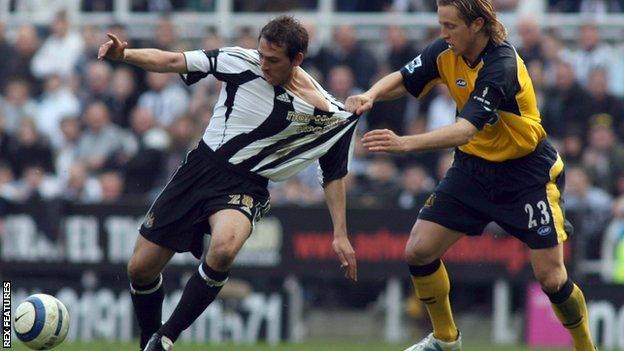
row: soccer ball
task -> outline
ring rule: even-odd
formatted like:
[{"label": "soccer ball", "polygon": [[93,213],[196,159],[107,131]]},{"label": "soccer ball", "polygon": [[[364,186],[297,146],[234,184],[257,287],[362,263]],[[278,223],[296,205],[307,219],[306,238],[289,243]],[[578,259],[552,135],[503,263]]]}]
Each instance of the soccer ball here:
[{"label": "soccer ball", "polygon": [[34,350],[48,350],[53,348],[63,342],[68,332],[69,326],[69,314],[64,304],[54,297],[46,294],[36,294],[29,297],[17,307],[15,312],[14,327],[15,333],[18,339],[22,341],[26,346]]}]

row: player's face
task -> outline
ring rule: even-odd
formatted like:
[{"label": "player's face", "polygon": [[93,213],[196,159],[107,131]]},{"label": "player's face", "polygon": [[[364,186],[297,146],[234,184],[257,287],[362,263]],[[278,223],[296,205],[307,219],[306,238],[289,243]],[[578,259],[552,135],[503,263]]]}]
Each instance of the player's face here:
[{"label": "player's face", "polygon": [[275,86],[285,84],[290,78],[295,67],[295,65],[289,58],[286,53],[286,47],[267,41],[265,38],[261,37],[259,41],[258,50],[260,58],[261,67],[264,77],[268,83]]},{"label": "player's face", "polygon": [[459,55],[466,56],[474,45],[477,33],[480,28],[476,28],[474,23],[469,25],[460,18],[458,9],[453,6],[438,6],[438,18],[441,29],[441,36],[446,42],[455,55]]}]

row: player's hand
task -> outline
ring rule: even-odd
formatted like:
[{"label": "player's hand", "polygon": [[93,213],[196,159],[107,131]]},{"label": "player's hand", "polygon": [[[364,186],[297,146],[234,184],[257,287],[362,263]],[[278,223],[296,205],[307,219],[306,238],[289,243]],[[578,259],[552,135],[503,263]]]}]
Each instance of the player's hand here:
[{"label": "player's hand", "polygon": [[409,151],[406,145],[405,138],[397,135],[393,131],[386,129],[381,130],[375,130],[367,132],[362,139],[363,146],[367,148],[369,151],[376,152],[380,152],[403,153]]},{"label": "player's hand", "polygon": [[110,40],[100,46],[98,52],[98,60],[101,60],[105,58],[113,60],[122,60],[124,57],[124,51],[128,45],[128,41],[121,42],[118,37],[111,33],[106,33]]},{"label": "player's hand", "polygon": [[356,261],[355,252],[346,236],[335,236],[333,241],[332,246],[338,257],[341,263],[341,268],[345,268],[345,278],[355,281],[357,281],[357,265]]},{"label": "player's hand", "polygon": [[373,97],[365,93],[364,94],[354,95],[347,98],[345,102],[345,109],[348,111],[357,115],[360,115],[368,111],[372,108],[374,101]]}]

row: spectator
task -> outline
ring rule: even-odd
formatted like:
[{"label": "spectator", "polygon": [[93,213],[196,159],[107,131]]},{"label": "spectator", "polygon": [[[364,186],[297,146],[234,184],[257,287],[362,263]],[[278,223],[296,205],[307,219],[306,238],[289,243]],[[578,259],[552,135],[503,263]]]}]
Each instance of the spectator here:
[{"label": "spectator", "polygon": [[144,195],[156,187],[158,181],[163,177],[165,154],[170,142],[169,137],[165,130],[157,126],[153,116],[149,110],[144,108],[137,108],[132,112],[131,121],[131,126],[133,134],[138,141],[138,150],[128,161],[123,167],[124,177],[124,190],[126,194],[140,195]]},{"label": "spectator", "polygon": [[311,187],[305,185],[299,177],[293,177],[283,182],[277,183],[272,183],[270,188],[271,190],[271,200],[272,204],[280,205],[303,206],[307,206],[320,203],[320,200]]},{"label": "spectator", "polygon": [[602,114],[594,116],[591,121],[588,136],[588,142],[583,154],[583,166],[587,171],[593,183],[608,192],[615,193],[616,184],[615,183],[618,175],[624,172],[624,146],[617,140],[615,132],[613,128],[613,121],[611,116]]},{"label": "spectator", "polygon": [[31,118],[37,115],[38,109],[37,103],[31,96],[29,84],[25,79],[19,78],[15,78],[9,80],[5,88],[5,96],[4,100],[0,95],[0,107],[6,119],[6,129],[9,133],[15,131],[23,118]]},{"label": "spectator", "polygon": [[386,59],[391,71],[395,71],[401,69],[403,66],[416,57],[417,53],[413,45],[409,42],[404,28],[392,25],[386,28],[386,39],[388,46],[388,55]]},{"label": "spectator", "polygon": [[560,147],[557,149],[560,150],[561,155],[564,160],[566,165],[581,165],[582,163],[583,150],[585,146],[584,135],[583,131],[571,129],[573,130],[568,130],[561,143]]},{"label": "spectator", "polygon": [[87,128],[81,137],[78,146],[78,161],[84,162],[90,172],[101,172],[109,168],[116,168],[122,166],[136,151],[137,147],[136,142],[128,132],[111,123],[109,110],[103,102],[94,102],[87,106],[84,114],[84,118]]},{"label": "spectator", "polygon": [[257,38],[253,33],[252,28],[248,27],[242,27],[239,32],[236,41],[236,45],[248,49],[257,49]]},{"label": "spectator", "polygon": [[152,47],[164,50],[175,50],[178,40],[176,33],[175,27],[172,21],[170,16],[166,15],[160,17],[157,24],[155,31],[154,37],[155,41]]},{"label": "spectator", "polygon": [[169,126],[173,120],[183,115],[186,111],[186,109],[189,104],[189,97],[186,91],[171,79],[173,75],[150,72],[147,75],[147,81],[149,89],[140,96],[138,102],[138,106],[144,107],[150,110],[156,118],[157,124],[165,128]]},{"label": "spectator", "polygon": [[176,170],[185,159],[188,152],[194,147],[201,136],[197,135],[197,131],[204,129],[199,128],[194,120],[188,117],[182,117],[175,120],[168,129],[170,136],[170,145],[166,156],[165,167],[165,173],[168,178]]},{"label": "spectator", "polygon": [[542,36],[541,29],[535,17],[530,17],[526,16],[518,20],[516,27],[517,27],[517,31],[520,37],[520,44],[517,48],[518,53],[522,58],[527,66],[528,66],[535,60],[542,62],[544,61],[544,55],[542,49]]},{"label": "spectator", "polygon": [[102,194],[101,202],[105,204],[117,203],[123,199],[123,188],[124,182],[122,176],[118,172],[112,171],[108,171],[103,173],[99,176],[99,180]]},{"label": "spectator", "polygon": [[102,198],[102,189],[99,181],[92,177],[90,177],[87,168],[84,164],[78,162],[71,165],[61,196],[62,199],[71,202],[84,204],[101,202]]},{"label": "spectator", "polygon": [[9,154],[13,170],[17,177],[23,177],[25,171],[28,167],[35,166],[39,167],[42,172],[54,174],[53,159],[53,154],[52,149],[46,138],[42,137],[32,119],[26,118],[21,121],[16,134],[16,138]]},{"label": "spectator", "polygon": [[137,104],[138,98],[138,94],[136,80],[134,73],[128,66],[121,66],[114,71],[110,87],[111,99],[111,104],[110,109],[112,122],[123,128],[129,127],[129,117],[131,112]]},{"label": "spectator", "polygon": [[407,166],[403,171],[401,183],[402,187],[398,197],[398,207],[405,209],[420,209],[431,193],[434,187],[434,182],[428,175],[425,169],[419,165],[416,164]]},{"label": "spectator", "polygon": [[80,104],[78,99],[74,94],[64,83],[63,79],[57,75],[52,75],[46,79],[44,93],[41,98],[35,118],[37,126],[45,136],[49,138],[53,145],[58,146],[62,139],[62,134],[59,128],[61,119],[66,116],[75,116],[80,114]]},{"label": "spectator", "polygon": [[607,71],[602,68],[595,68],[589,73],[588,91],[591,97],[589,104],[588,112],[591,120],[593,116],[601,114],[609,115],[613,124],[613,128],[621,139],[624,135],[624,104],[616,97],[608,92],[608,82]]},{"label": "spectator", "polygon": [[545,92],[544,94],[546,79],[545,81],[544,62],[537,60],[532,60],[527,66],[528,73],[532,80],[533,86],[537,101],[538,106],[542,106],[545,100]]},{"label": "spectator", "polygon": [[[368,129],[388,128],[400,134],[402,134],[405,129],[407,105],[410,98],[406,96],[394,100],[381,102],[374,105],[372,110],[367,114]],[[387,41],[389,45],[389,54],[387,58],[388,65],[387,69],[395,71],[402,67],[416,56],[416,52],[408,42],[405,32],[402,28],[396,26],[392,26],[387,28],[386,35]],[[394,116],[391,120],[385,117],[389,115]]]},{"label": "spectator", "polygon": [[63,137],[61,143],[56,149],[55,167],[57,176],[62,183],[66,183],[69,176],[71,167],[75,164],[78,158],[78,145],[82,132],[80,123],[77,117],[73,116],[67,116],[61,119],[60,127]]},{"label": "spectator", "polygon": [[40,43],[38,35],[34,26],[29,24],[24,24],[18,28],[13,47],[9,49],[6,53],[1,56],[6,56],[7,62],[6,71],[9,75],[8,77],[20,78],[28,81],[35,94],[39,94],[41,90],[39,82],[32,73],[30,69],[34,55],[40,47]]},{"label": "spectator", "polygon": [[106,62],[100,61],[90,61],[86,66],[86,70],[82,89],[80,89],[79,96],[80,101],[83,108],[87,106],[90,102],[99,100],[105,103],[110,110],[114,105],[111,86],[110,87],[112,76],[112,69]]},{"label": "spectator", "polygon": [[398,171],[392,160],[386,156],[377,156],[369,162],[366,176],[362,185],[363,192],[359,198],[360,203],[370,207],[382,207],[388,204],[398,203],[399,190],[398,183]]},{"label": "spectator", "polygon": [[558,64],[562,61],[571,61],[572,52],[565,47],[563,42],[559,35],[555,31],[551,31],[543,36],[542,42],[541,44],[544,62],[543,66],[544,86],[551,89],[556,83],[557,69]]},{"label": "spectator", "polygon": [[576,240],[576,256],[579,260],[588,259],[599,259],[603,232],[606,228],[611,218],[612,197],[605,191],[592,185],[588,176],[582,168],[573,166],[568,168],[566,172],[565,209],[567,211],[573,212],[573,217],[576,218],[575,224]]},{"label": "spectator", "polygon": [[52,200],[58,197],[61,189],[56,178],[47,174],[43,168],[37,164],[30,164],[24,168],[22,177],[16,182],[16,201],[22,203],[40,204],[41,201],[46,200]]},{"label": "spectator", "polygon": [[444,126],[453,124],[456,118],[457,108],[455,102],[451,96],[448,88],[444,85],[438,85],[434,88],[437,93],[430,103],[427,115],[426,131],[430,131]]},{"label": "spectator", "polygon": [[82,56],[85,44],[80,34],[70,30],[70,23],[66,13],[62,11],[57,14],[51,27],[51,34],[44,42],[33,58],[31,68],[34,76],[40,79],[45,79],[50,76],[55,75],[59,75],[64,78],[68,78],[73,74],[79,59]]},{"label": "spectator", "polygon": [[335,30],[334,37],[336,45],[335,52],[337,56],[337,64],[346,65],[350,67],[356,79],[356,86],[361,89],[367,89],[370,85],[371,79],[377,72],[377,63],[372,53],[366,48],[364,44],[357,41],[355,30],[352,26],[346,25],[342,25]]},{"label": "spectator", "polygon": [[344,102],[346,98],[354,94],[362,93],[362,90],[354,86],[354,77],[352,72],[350,68],[346,66],[339,65],[332,68],[329,73],[328,78],[328,86],[331,94],[335,97],[340,101]]},{"label": "spectator", "polygon": [[550,137],[560,140],[570,128],[582,130],[587,124],[588,110],[590,99],[587,93],[578,83],[575,77],[571,65],[565,62],[561,61],[557,64],[556,71],[556,84],[553,88],[547,89],[545,93],[548,97],[541,108],[542,120],[542,125]]},{"label": "spectator", "polygon": [[577,80],[586,88],[589,81],[589,72],[596,68],[601,68],[608,70],[611,65],[613,50],[606,42],[602,40],[599,27],[593,23],[588,23],[583,25],[579,28],[578,45],[578,49],[573,52],[571,57],[574,70]]},{"label": "spectator", "polygon": [[308,33],[309,39],[308,52],[302,66],[307,72],[318,71],[322,76],[318,83],[322,84],[327,79],[329,72],[337,63],[337,58],[329,47],[323,44],[322,40],[317,35],[316,28],[313,23],[307,22],[304,25]]}]

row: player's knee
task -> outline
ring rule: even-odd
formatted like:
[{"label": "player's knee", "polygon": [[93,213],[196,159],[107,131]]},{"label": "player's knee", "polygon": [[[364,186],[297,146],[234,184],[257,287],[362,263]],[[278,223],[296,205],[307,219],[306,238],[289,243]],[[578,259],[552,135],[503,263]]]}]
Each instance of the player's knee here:
[{"label": "player's knee", "polygon": [[210,248],[210,254],[208,258],[208,264],[213,268],[219,270],[224,270],[229,269],[235,258],[238,250],[234,242],[220,242],[218,243],[214,243],[214,246]]},{"label": "player's knee", "polygon": [[558,274],[557,270],[552,270],[554,271],[540,273],[536,272],[535,276],[541,287],[545,291],[549,293],[554,293],[559,291],[564,284],[566,280],[566,275]]},{"label": "player's knee", "polygon": [[408,264],[413,265],[425,265],[432,262],[437,259],[437,255],[425,246],[419,243],[415,240],[409,240],[406,246],[405,251],[405,258]]},{"label": "player's knee", "polygon": [[153,268],[137,259],[133,258],[129,262],[127,266],[127,273],[129,281],[133,284],[138,285],[146,285],[152,283],[158,276],[159,272],[155,272]]}]

